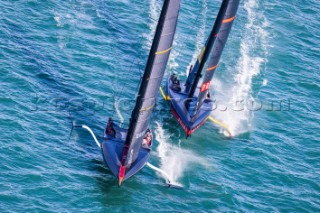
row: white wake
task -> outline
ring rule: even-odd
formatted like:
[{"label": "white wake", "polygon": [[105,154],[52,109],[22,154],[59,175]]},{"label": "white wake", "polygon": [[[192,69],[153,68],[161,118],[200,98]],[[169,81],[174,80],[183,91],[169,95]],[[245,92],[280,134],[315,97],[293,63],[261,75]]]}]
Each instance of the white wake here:
[{"label": "white wake", "polygon": [[[226,72],[233,76],[233,82],[225,83],[217,79],[214,82],[215,87],[212,92],[217,100],[217,109],[213,111],[212,116],[220,120],[227,124],[233,133],[233,135],[238,135],[250,131],[251,129],[254,107],[251,107],[251,103],[255,101],[252,90],[253,78],[259,74],[265,66],[267,59],[267,42],[268,34],[266,30],[265,30],[268,25],[268,21],[262,12],[257,10],[261,7],[260,1],[254,0],[249,0],[244,3],[244,8],[239,7],[239,13],[243,8],[247,14],[245,18],[247,21],[245,25],[244,32],[242,36],[235,39],[241,39],[240,48],[240,56],[235,67],[227,66]],[[262,84],[266,85],[268,80],[264,80]],[[223,58],[227,58],[229,56],[224,55]],[[223,110],[226,105],[227,109]],[[221,103],[223,107],[219,106]]]},{"label": "white wake", "polygon": [[182,185],[178,182],[183,176],[185,172],[186,172],[190,169],[195,165],[199,165],[209,170],[212,166],[205,159],[198,156],[193,152],[189,150],[183,149],[178,146],[178,143],[173,144],[169,143],[170,139],[170,135],[166,137],[165,131],[162,127],[162,125],[157,121],[155,131],[156,135],[156,139],[159,143],[159,146],[157,147],[158,155],[160,159],[160,168],[167,173],[169,177],[173,184]]},{"label": "white wake", "polygon": [[149,27],[149,33],[144,33],[143,36],[144,37],[146,38],[146,43],[147,49],[150,49],[151,46],[153,41],[154,35],[157,25],[158,20],[160,15],[161,5],[155,0],[150,0],[149,10],[149,14],[148,21],[150,22]]},{"label": "white wake", "polygon": [[114,100],[114,108],[121,124],[122,123],[124,122],[124,118],[121,112],[119,104],[120,102],[120,100],[116,98]]}]

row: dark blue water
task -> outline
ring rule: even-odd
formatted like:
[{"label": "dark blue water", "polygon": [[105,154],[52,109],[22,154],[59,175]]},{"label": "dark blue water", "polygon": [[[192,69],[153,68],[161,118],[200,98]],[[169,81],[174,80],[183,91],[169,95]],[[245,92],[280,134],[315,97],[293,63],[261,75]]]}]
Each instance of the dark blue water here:
[{"label": "dark blue water", "polygon": [[[225,123],[231,130],[235,137],[228,139],[224,130],[209,121],[187,141],[183,132],[168,110],[166,103],[160,97],[151,123],[156,139],[150,162],[166,171],[175,182],[184,186],[184,191],[164,188],[164,181],[158,174],[146,167],[118,188],[116,180],[105,166],[100,152],[87,132],[80,130],[71,131],[72,122],[90,125],[100,140],[106,120],[110,115],[126,124],[129,120],[140,78],[145,65],[162,2],[157,0],[144,1],[108,0],[18,1],[1,1],[0,20],[0,110],[0,212],[45,212],[78,211],[103,212],[144,211],[245,211],[318,212],[320,208],[319,97],[320,41],[320,3],[316,0],[304,1],[246,0],[241,2],[238,15],[211,88],[218,107],[212,113],[213,117]],[[167,72],[177,72],[183,79],[191,62],[196,59],[216,16],[220,1],[183,1],[176,37]]]}]

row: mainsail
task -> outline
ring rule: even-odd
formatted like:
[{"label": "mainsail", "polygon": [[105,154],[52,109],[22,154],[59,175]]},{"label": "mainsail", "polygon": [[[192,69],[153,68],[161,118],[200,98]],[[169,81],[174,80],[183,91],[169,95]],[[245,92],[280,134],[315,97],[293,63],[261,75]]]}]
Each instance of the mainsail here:
[{"label": "mainsail", "polygon": [[211,57],[208,64],[208,67],[204,76],[202,85],[201,86],[197,101],[197,107],[196,111],[200,108],[207,95],[210,85],[210,83],[213,77],[215,71],[218,66],[219,61],[221,56],[229,34],[234,20],[235,19],[240,0],[230,0],[227,7],[226,13],[225,13],[223,21],[213,48]]},{"label": "mainsail", "polygon": [[[225,15],[229,0],[223,0],[217,17],[212,30],[210,34],[203,52],[202,51],[195,65],[195,69],[199,70],[195,70],[189,74],[190,78],[188,77],[187,83],[188,95],[189,98],[192,98],[196,90],[199,80],[200,80],[202,71],[210,55],[211,51],[212,48],[214,44],[221,26],[223,18]],[[192,82],[190,89],[189,88],[188,84],[188,80]],[[199,61],[200,63],[198,67],[198,65]]]},{"label": "mainsail", "polygon": [[140,150],[144,135],[149,126],[149,122],[152,110],[155,105],[156,99],[168,60],[175,33],[180,5],[180,0],[165,0],[163,6],[153,42],[149,55],[147,63],[137,97],[135,107],[132,113],[129,127],[124,145],[119,173],[119,178],[125,174],[126,169],[131,167],[130,166],[134,163],[138,156],[139,150]]}]

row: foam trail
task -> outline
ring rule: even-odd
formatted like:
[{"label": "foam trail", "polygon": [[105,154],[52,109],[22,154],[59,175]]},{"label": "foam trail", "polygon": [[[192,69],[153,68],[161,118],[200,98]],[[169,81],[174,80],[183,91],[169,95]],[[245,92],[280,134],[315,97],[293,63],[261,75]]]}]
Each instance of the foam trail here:
[{"label": "foam trail", "polygon": [[[193,54],[192,59],[190,62],[190,63],[186,69],[186,76],[188,76],[189,72],[189,70],[190,66],[194,64],[197,58],[201,51],[201,50],[205,43],[204,38],[205,40],[205,28],[206,24],[207,6],[207,0],[203,0],[202,12],[201,13],[202,15],[201,20],[202,18],[200,25],[201,26],[197,33],[196,42],[196,48]],[[199,16],[198,18],[200,18]]]},{"label": "foam trail", "polygon": [[[233,82],[225,84],[216,79],[214,83],[216,88],[212,91],[216,96],[218,105],[218,109],[213,111],[212,116],[220,120],[227,124],[233,133],[233,135],[241,134],[250,131],[251,127],[251,123],[253,116],[252,109],[255,107],[249,107],[248,103],[250,103],[254,100],[252,88],[253,78],[260,73],[267,61],[266,57],[267,53],[267,39],[268,35],[265,29],[268,25],[268,23],[264,15],[261,11],[257,11],[261,6],[257,0],[247,0],[244,5],[244,9],[247,14],[247,22],[245,25],[245,31],[240,44],[240,56],[237,63],[236,68],[232,67],[227,67],[227,72],[233,75]],[[219,108],[219,102],[227,106],[227,110],[223,111]]]},{"label": "foam trail", "polygon": [[153,39],[157,24],[157,22],[159,18],[160,14],[161,6],[156,0],[150,0],[149,16],[150,22],[151,23],[149,26],[150,30],[149,33],[145,33],[142,35],[146,38],[146,42],[147,48],[150,48],[152,44]]},{"label": "foam trail", "polygon": [[195,164],[199,164],[209,170],[212,166],[203,158],[199,157],[191,151],[179,148],[167,142],[170,136],[166,137],[165,132],[160,123],[156,121],[156,127],[155,131],[156,135],[156,139],[159,143],[159,146],[157,148],[158,154],[161,161],[161,169],[167,173],[172,183],[178,185],[182,185],[178,182],[183,176],[184,172],[188,171],[191,166]]},{"label": "foam trail", "polygon": [[124,121],[124,119],[121,113],[119,105],[119,99],[118,101],[115,97],[114,106],[114,108],[118,116],[120,123],[123,123]]},{"label": "foam trail", "polygon": [[268,80],[266,79],[264,79],[262,84],[263,86],[267,86],[268,84]]},{"label": "foam trail", "polygon": [[177,63],[175,59],[179,57],[180,54],[175,47],[178,47],[179,45],[177,41],[179,41],[179,35],[177,34],[176,33],[175,38],[173,42],[173,48],[170,54],[169,60],[168,64],[169,70],[178,68],[179,66],[179,64]]}]

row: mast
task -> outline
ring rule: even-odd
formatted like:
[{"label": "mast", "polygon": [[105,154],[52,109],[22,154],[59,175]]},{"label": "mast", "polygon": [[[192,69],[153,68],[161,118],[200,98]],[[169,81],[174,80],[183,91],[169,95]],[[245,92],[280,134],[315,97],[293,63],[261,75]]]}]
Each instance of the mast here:
[{"label": "mast", "polygon": [[201,106],[207,95],[210,85],[212,79],[215,71],[218,66],[219,61],[221,57],[222,53],[232,27],[233,22],[235,19],[240,0],[230,0],[229,4],[228,4],[226,13],[225,13],[221,28],[220,29],[218,36],[213,48],[211,57],[208,64],[208,67],[204,76],[202,86],[201,86],[197,101],[197,107],[195,111],[195,114]]},{"label": "mast", "polygon": [[193,97],[199,81],[201,77],[201,73],[210,55],[211,51],[212,48],[215,41],[221,25],[222,23],[223,18],[225,14],[229,0],[223,0],[219,12],[212,30],[207,41],[207,44],[204,51],[202,60],[201,61],[198,69],[191,86],[190,90],[188,94],[188,98],[192,98]]},{"label": "mast", "polygon": [[177,20],[180,7],[180,0],[165,0],[162,9],[149,55],[145,70],[139,90],[137,97],[135,106],[132,112],[129,127],[126,138],[122,155],[121,164],[119,174],[119,182],[120,180],[120,176],[124,175],[126,168],[131,166],[132,163],[136,160],[139,153],[143,137],[149,125],[149,122],[152,110],[155,105],[155,101],[165,70],[171,49],[176,29]]},{"label": "mast", "polygon": [[190,66],[190,71],[187,78],[185,86],[185,92],[188,93],[189,93],[190,87],[199,69],[200,64],[202,60],[204,52],[206,48],[208,41],[207,39],[205,46],[202,48],[200,53],[193,67],[192,66],[192,70]]}]

